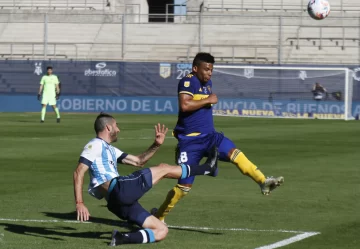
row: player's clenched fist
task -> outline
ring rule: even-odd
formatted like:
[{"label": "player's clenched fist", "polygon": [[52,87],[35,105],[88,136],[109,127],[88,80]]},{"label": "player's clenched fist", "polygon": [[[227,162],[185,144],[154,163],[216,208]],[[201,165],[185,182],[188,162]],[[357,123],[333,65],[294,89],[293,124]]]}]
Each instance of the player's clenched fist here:
[{"label": "player's clenched fist", "polygon": [[209,104],[217,104],[218,100],[217,95],[212,93],[212,94],[209,95],[207,99],[209,102]]}]

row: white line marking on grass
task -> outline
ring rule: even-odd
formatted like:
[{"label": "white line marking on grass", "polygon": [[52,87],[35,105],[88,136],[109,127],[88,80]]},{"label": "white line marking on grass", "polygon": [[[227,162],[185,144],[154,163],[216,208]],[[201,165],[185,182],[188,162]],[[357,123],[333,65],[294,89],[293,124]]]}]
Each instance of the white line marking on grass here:
[{"label": "white line marking on grass", "polygon": [[[275,243],[255,248],[256,249],[272,249],[281,247],[297,242],[316,235],[320,234],[320,232],[310,232],[290,230],[266,230],[260,229],[238,228],[218,228],[206,227],[184,226],[178,226],[168,225],[169,228],[187,229],[202,230],[225,231],[234,231],[257,232],[270,232],[289,233],[298,234],[287,239],[282,240]],[[82,222],[75,220],[52,220],[30,219],[18,219],[4,218],[0,218],[0,221],[23,222],[46,223],[78,223],[76,224],[82,223],[89,224],[93,222]]]},{"label": "white line marking on grass", "polygon": [[43,223],[62,223],[60,222],[69,223],[93,223],[91,222],[82,222],[75,220],[48,220],[30,219],[16,219],[4,218],[0,218],[0,221],[4,221],[21,222],[26,222]]},{"label": "white line marking on grass", "polygon": [[[122,137],[118,138],[119,141],[124,140],[147,140],[154,139],[154,136],[148,137]],[[60,137],[60,140],[64,141],[75,140],[81,140],[78,138]],[[174,139],[174,137],[165,137],[165,139]],[[39,138],[31,138],[34,139],[41,139]]]},{"label": "white line marking on grass", "polygon": [[[145,140],[154,139],[153,135],[152,137],[130,137],[118,138],[118,140],[134,140],[138,139],[141,140]],[[176,137],[165,137],[165,139],[173,139]]]},{"label": "white line marking on grass", "polygon": [[281,247],[300,241],[306,239],[306,238],[320,234],[319,232],[305,232],[284,240],[279,241],[275,243],[271,244],[256,248],[254,249],[272,249]]},{"label": "white line marking on grass", "polygon": [[285,230],[265,230],[257,229],[239,228],[220,228],[202,227],[184,226],[176,226],[168,225],[169,228],[191,229],[204,230],[226,231],[238,231],[257,232],[274,232],[289,233],[293,233],[297,234],[308,233],[303,231]]}]

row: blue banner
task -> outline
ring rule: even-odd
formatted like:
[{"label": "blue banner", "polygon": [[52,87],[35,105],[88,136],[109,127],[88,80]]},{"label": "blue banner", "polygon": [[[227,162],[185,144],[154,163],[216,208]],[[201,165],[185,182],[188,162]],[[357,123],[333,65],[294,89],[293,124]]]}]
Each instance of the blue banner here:
[{"label": "blue banner", "polygon": [[[53,66],[54,72],[60,79],[61,85],[61,91],[63,95],[77,96],[81,95],[88,96],[92,95],[103,96],[134,96],[138,97],[157,96],[176,97],[178,81],[192,71],[192,63],[122,62],[86,61],[16,61],[2,60],[0,64],[0,94],[36,94],[39,89],[39,85],[42,75],[46,74],[46,66]],[[311,89],[314,83],[318,81],[326,87],[329,92],[339,92],[344,94],[344,74],[340,72],[315,72],[294,70],[288,71],[275,70],[265,71],[255,71],[240,69],[234,69],[234,71],[215,70],[212,77],[214,91],[220,98],[234,98],[238,97],[247,98],[289,98],[312,99]],[[343,65],[339,67],[348,67],[354,71],[353,99],[360,102],[360,67],[356,65]],[[286,65],[295,67],[300,65]],[[322,67],[319,64],[313,67]],[[325,68],[331,66],[321,65]]]},{"label": "blue banner", "polygon": [[[333,118],[340,119],[344,118],[344,102],[335,101],[267,101],[256,99],[241,99],[221,98],[218,104],[214,106],[213,114],[222,115],[251,116],[278,117],[320,118]],[[122,97],[100,96],[62,96],[57,104],[59,108],[62,112],[93,112],[97,113],[101,112],[118,113],[153,114],[177,114],[178,108],[178,102],[176,97]],[[0,112],[39,112],[41,108],[40,103],[35,96],[23,95],[0,95]],[[360,100],[352,103],[352,113],[354,117],[359,117],[360,113]]]},{"label": "blue banner", "polygon": [[[153,114],[177,114],[178,106],[177,99],[173,97],[122,97],[100,96],[62,96],[57,103],[59,110],[63,112],[93,112],[126,113]],[[41,108],[40,102],[36,98],[36,96],[22,95],[0,95],[0,112],[39,112]]]},{"label": "blue banner", "polygon": [[177,102],[177,98],[155,97],[87,97],[82,97],[70,96],[68,97],[63,97],[59,102],[59,110],[66,112],[100,112],[102,111],[107,112],[128,113],[151,114],[176,114],[178,109]]},{"label": "blue banner", "polygon": [[[55,74],[60,78],[61,86],[61,97],[57,104],[61,112],[100,112],[121,113],[176,114],[178,109],[177,94],[177,86],[180,79],[184,77],[192,71],[192,63],[121,62],[86,61],[0,61],[0,112],[38,112],[41,107],[36,98],[41,77],[45,74],[47,66],[53,66]],[[219,103],[214,106],[214,114],[223,115],[251,116],[316,118],[343,118],[344,113],[345,77],[344,71],[300,70],[295,69],[287,70],[256,70],[234,68],[236,69],[216,69],[212,75],[213,91],[219,96]],[[353,98],[352,115],[357,118],[360,114],[360,67],[356,65],[342,66],[353,69]],[[327,90],[327,95],[320,101],[314,100],[313,87],[319,81]],[[294,67],[302,65],[291,65]]]}]

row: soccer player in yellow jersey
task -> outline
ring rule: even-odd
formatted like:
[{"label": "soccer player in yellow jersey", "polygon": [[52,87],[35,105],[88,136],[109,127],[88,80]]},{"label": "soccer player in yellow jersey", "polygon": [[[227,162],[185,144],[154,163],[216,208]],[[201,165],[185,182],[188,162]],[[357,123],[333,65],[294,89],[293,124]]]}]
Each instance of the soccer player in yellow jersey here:
[{"label": "soccer player in yellow jersey", "polygon": [[[263,194],[267,195],[278,186],[284,182],[284,177],[266,177],[245,155],[233,142],[222,133],[216,131],[214,127],[212,111],[212,105],[218,103],[218,98],[214,92],[213,94],[211,77],[215,61],[213,56],[208,53],[198,53],[193,61],[192,72],[179,81],[178,88],[178,94],[179,106],[178,121],[174,131],[174,135],[178,141],[176,157],[179,163],[188,163],[197,165],[203,157],[207,156],[209,149],[216,145],[218,149],[220,161],[230,162],[236,165],[243,174],[248,176],[258,184]],[[180,179],[175,187],[170,190],[164,202],[159,209],[154,208],[152,212],[157,217],[164,222],[165,217],[182,197],[188,194],[192,187],[195,177],[189,177],[184,179]]]},{"label": "soccer player in yellow jersey", "polygon": [[41,123],[43,123],[45,119],[46,109],[46,108],[48,104],[52,106],[57,116],[57,123],[60,123],[60,115],[59,110],[56,105],[57,100],[60,93],[59,82],[59,80],[57,76],[53,74],[53,68],[49,66],[48,68],[47,66],[47,75],[43,76],[40,82],[40,86],[38,94],[38,100],[40,100],[42,94],[41,105],[42,103],[41,118]]}]

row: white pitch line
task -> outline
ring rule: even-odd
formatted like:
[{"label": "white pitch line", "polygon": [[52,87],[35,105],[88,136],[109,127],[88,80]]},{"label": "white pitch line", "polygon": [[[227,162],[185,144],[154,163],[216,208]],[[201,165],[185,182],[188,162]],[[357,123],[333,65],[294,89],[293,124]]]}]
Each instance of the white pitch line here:
[{"label": "white pitch line", "polygon": [[300,241],[306,239],[306,238],[320,234],[319,232],[304,232],[306,233],[299,234],[290,238],[283,240],[279,241],[275,243],[263,246],[254,249],[272,249],[281,247]]},{"label": "white pitch line", "polygon": [[[242,228],[218,228],[206,227],[184,226],[178,226],[168,225],[169,228],[188,229],[204,230],[225,231],[235,231],[258,232],[268,232],[291,233],[298,234],[285,240],[279,241],[275,243],[259,247],[254,249],[272,249],[281,247],[303,240],[309,237],[314,236],[320,234],[320,232],[309,232],[289,230],[270,230]],[[0,218],[0,221],[23,222],[46,223],[74,223],[78,224],[82,223],[89,224],[94,222],[82,222],[75,220],[52,220],[30,219],[18,219],[4,218]]]},{"label": "white pitch line", "polygon": [[[302,234],[307,232],[302,231],[284,230],[265,230],[259,229],[239,228],[220,228],[202,227],[184,226],[176,226],[168,225],[169,228],[191,229],[204,230],[226,231],[238,231],[257,232],[274,232],[289,233]],[[310,233],[312,233],[311,231]]]},{"label": "white pitch line", "polygon": [[[148,137],[122,137],[118,138],[118,141],[127,140],[147,140],[154,139],[154,136]],[[79,140],[81,139],[77,138],[72,138],[64,137],[60,137],[59,140],[63,141],[67,141],[72,140],[70,141]],[[40,140],[42,138],[34,137],[30,139],[36,140]],[[165,139],[176,139],[173,137],[165,137]],[[25,138],[22,140],[24,140],[29,138]],[[44,138],[47,139],[49,138]]]},{"label": "white pitch line", "polygon": [[[228,231],[238,231],[259,232],[270,232],[291,233],[299,234],[310,233],[315,233],[317,234],[319,232],[307,232],[303,231],[287,230],[267,230],[259,229],[239,228],[220,228],[204,227],[186,226],[182,226],[168,225],[169,228],[189,229],[206,230]],[[75,220],[51,220],[31,219],[18,219],[4,218],[0,218],[0,221],[4,221],[23,222],[27,222],[48,223],[62,223],[60,222],[69,223],[84,223],[89,224],[94,222],[88,221],[90,222],[82,222]]]},{"label": "white pitch line", "polygon": [[47,220],[29,219],[16,219],[4,218],[0,218],[0,221],[4,221],[21,222],[27,222],[44,223],[62,223],[60,222],[69,223],[93,223],[91,222],[82,222],[75,220]]}]

